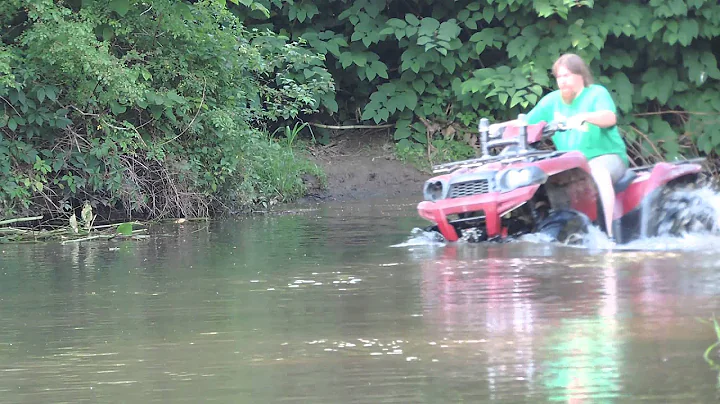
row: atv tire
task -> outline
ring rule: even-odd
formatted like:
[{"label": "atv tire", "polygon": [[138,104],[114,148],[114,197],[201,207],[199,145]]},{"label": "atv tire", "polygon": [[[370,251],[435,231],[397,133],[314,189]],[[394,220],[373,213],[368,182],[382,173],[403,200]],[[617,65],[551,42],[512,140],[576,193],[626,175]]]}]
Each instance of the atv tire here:
[{"label": "atv tire", "polygon": [[536,227],[535,233],[540,233],[549,236],[555,241],[569,245],[574,245],[581,244],[587,234],[592,224],[587,216],[577,211],[571,210],[558,210],[550,213],[548,217],[541,221]]},{"label": "atv tire", "polygon": [[648,222],[647,235],[652,237],[663,236],[680,236],[690,233],[709,233],[717,230],[716,215],[715,209],[697,193],[693,193],[692,189],[672,188],[661,191],[654,199],[651,205],[651,209],[648,213]]}]

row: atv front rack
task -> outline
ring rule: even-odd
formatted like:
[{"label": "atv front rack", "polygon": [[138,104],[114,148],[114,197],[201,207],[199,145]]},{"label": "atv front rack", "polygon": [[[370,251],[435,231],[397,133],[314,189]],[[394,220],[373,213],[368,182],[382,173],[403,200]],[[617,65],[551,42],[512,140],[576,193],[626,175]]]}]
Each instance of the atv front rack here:
[{"label": "atv front rack", "polygon": [[[491,134],[488,118],[481,119],[478,128],[479,133],[477,145],[481,148],[482,157],[474,159],[448,163],[433,166],[433,174],[451,172],[461,168],[472,168],[481,166],[488,163],[502,161],[515,161],[540,155],[547,155],[548,151],[537,150],[529,145],[553,133],[558,129],[556,125],[548,125],[544,122],[528,126],[526,122],[526,116],[521,114],[518,120],[521,124],[511,127],[502,127],[499,132]],[[490,154],[490,149],[503,147],[502,151],[495,155]]]},{"label": "atv front rack", "polygon": [[466,168],[473,168],[482,166],[486,164],[497,162],[511,163],[528,159],[532,159],[538,157],[554,157],[564,152],[541,150],[527,150],[523,153],[503,154],[495,156],[486,156],[478,158],[441,164],[432,166],[433,174],[439,174],[452,172],[459,169]]}]

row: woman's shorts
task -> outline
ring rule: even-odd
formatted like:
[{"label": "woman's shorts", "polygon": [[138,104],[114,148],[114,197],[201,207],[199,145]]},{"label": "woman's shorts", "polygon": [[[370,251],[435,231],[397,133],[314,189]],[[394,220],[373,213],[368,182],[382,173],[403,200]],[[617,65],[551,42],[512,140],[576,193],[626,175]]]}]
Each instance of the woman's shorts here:
[{"label": "woman's shorts", "polygon": [[608,154],[604,155],[598,156],[588,161],[592,170],[599,166],[605,168],[610,174],[613,184],[620,180],[626,172],[627,167],[623,159],[618,154]]}]

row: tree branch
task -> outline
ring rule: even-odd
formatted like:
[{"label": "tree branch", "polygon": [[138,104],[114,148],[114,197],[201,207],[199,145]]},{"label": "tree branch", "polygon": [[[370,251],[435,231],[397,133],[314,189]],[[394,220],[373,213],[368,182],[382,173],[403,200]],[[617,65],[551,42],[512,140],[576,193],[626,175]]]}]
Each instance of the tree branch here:
[{"label": "tree branch", "polygon": [[321,128],[330,129],[340,130],[359,129],[375,129],[390,128],[395,126],[395,124],[370,125],[345,125],[341,126],[331,125],[327,125],[318,123],[308,122],[309,125]]},{"label": "tree branch", "polygon": [[669,114],[678,115],[717,115],[717,112],[700,112],[686,111],[670,110],[665,111],[649,112],[641,113],[637,113],[632,115],[638,117],[647,116],[653,116]]}]

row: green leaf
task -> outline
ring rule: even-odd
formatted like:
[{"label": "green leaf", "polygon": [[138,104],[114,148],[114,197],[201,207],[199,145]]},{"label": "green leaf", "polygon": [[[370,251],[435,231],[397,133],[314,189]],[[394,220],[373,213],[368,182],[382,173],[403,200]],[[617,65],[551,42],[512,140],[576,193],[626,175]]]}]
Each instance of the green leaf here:
[{"label": "green leaf", "polygon": [[412,139],[419,143],[424,145],[427,144],[427,139],[428,135],[427,132],[414,132],[412,136]]},{"label": "green leaf", "polygon": [[131,236],[133,231],[132,226],[133,228],[132,223],[121,223],[117,228],[117,233],[122,235],[125,236]]},{"label": "green leaf", "polygon": [[102,34],[103,40],[108,41],[112,40],[114,36],[114,32],[111,26],[104,26],[102,32]]},{"label": "green leaf", "polygon": [[395,28],[402,29],[406,28],[407,24],[405,21],[397,18],[391,18],[385,23],[389,26]]},{"label": "green leaf", "polygon": [[378,124],[381,122],[386,121],[389,117],[389,111],[384,108],[379,110],[378,109],[377,113],[373,119]]},{"label": "green leaf", "polygon": [[401,139],[397,144],[398,151],[399,150],[407,150],[412,148],[412,141],[411,143],[408,139],[404,138],[405,139]]},{"label": "green leaf", "polygon": [[126,107],[120,104],[115,101],[110,101],[110,105],[112,113],[116,115],[126,112]]},{"label": "green leaf", "polygon": [[402,100],[398,97],[390,97],[385,104],[385,108],[390,112],[388,113],[394,114],[395,112],[403,110],[405,106],[402,102]]},{"label": "green leaf", "polygon": [[688,19],[689,20],[684,20],[679,23],[678,34],[678,41],[682,46],[687,46],[698,36],[699,32],[699,26],[697,21]]},{"label": "green leaf", "polygon": [[718,67],[717,60],[713,53],[706,51],[701,54],[700,58],[700,62],[705,66],[708,76],[714,79],[720,79],[720,70]]},{"label": "green leaf", "polygon": [[684,16],[687,15],[688,10],[686,2],[683,0],[669,0],[668,2],[668,6],[670,9],[673,15],[680,16],[680,15]]},{"label": "green leaf", "polygon": [[378,76],[388,80],[388,77],[389,79],[387,66],[383,62],[378,60],[379,61],[373,61],[370,66],[370,70],[371,68],[377,75]]},{"label": "green leaf", "polygon": [[378,2],[368,2],[364,5],[364,9],[369,16],[373,18],[374,18],[378,17],[379,13],[380,13],[381,9],[385,7],[385,2],[383,1],[382,3]]},{"label": "green leaf", "polygon": [[15,117],[10,117],[12,118],[9,118],[7,125],[10,130],[14,132],[17,129],[18,125],[17,121],[16,121]]},{"label": "green leaf", "polygon": [[466,9],[464,9],[459,11],[457,17],[459,21],[465,22],[470,16],[470,10]]},{"label": "green leaf", "polygon": [[361,117],[362,120],[368,120],[373,118],[377,113],[377,107],[379,107],[379,105],[372,103],[368,103],[365,107]]},{"label": "green leaf", "polygon": [[665,26],[665,21],[661,19],[655,19],[651,25],[650,32],[651,34],[655,34],[657,32],[662,28]]},{"label": "green leaf", "polygon": [[495,33],[494,29],[490,28],[486,28],[481,31],[476,33],[471,36],[470,41],[472,42],[476,42],[476,46],[475,48],[477,53],[480,54],[489,46],[493,43]]},{"label": "green leaf", "polygon": [[402,98],[404,99],[404,103],[408,109],[413,110],[416,108],[418,100],[417,94],[415,92],[411,91],[407,91],[402,94]]},{"label": "green leaf", "polygon": [[417,79],[419,80],[413,80],[412,85],[415,90],[418,94],[422,94],[424,91],[426,87],[424,80],[423,80]]},{"label": "green leaf", "polygon": [[625,73],[619,72],[614,75],[610,83],[607,87],[613,96],[618,108],[625,113],[631,112],[633,108],[632,98],[634,91],[634,87]]},{"label": "green leaf", "polygon": [[304,9],[298,9],[296,14],[297,16],[297,20],[302,23],[303,22],[304,22],[307,17],[307,11]]},{"label": "green leaf", "polygon": [[663,72],[661,77],[659,68],[651,68],[642,76],[644,83],[641,89],[641,96],[645,97],[648,99],[657,99],[661,104],[665,104],[673,94],[673,90],[678,78],[676,70],[671,70],[669,69]]},{"label": "green leaf", "polygon": [[408,23],[409,24],[415,27],[419,26],[420,25],[420,21],[415,15],[408,13],[405,15],[405,19]]},{"label": "green leaf", "polygon": [[367,57],[365,54],[359,53],[357,54],[353,54],[352,57],[353,62],[358,66],[362,67],[366,65],[367,61]]},{"label": "green leaf", "polygon": [[420,25],[418,31],[418,36],[433,36],[440,26],[440,22],[433,18],[429,17],[425,17],[420,21]]},{"label": "green leaf", "polygon": [[115,12],[121,16],[125,16],[129,10],[130,5],[130,1],[128,0],[111,0],[110,4],[109,5],[110,10]]},{"label": "green leaf", "polygon": [[539,43],[539,38],[536,36],[527,35],[523,35],[510,41],[507,45],[508,56],[515,57],[519,60],[522,61],[528,58],[532,53]]},{"label": "green leaf", "polygon": [[441,59],[441,64],[444,66],[448,73],[453,74],[455,70],[456,66],[456,61],[454,57],[446,57]]},{"label": "green leaf", "polygon": [[338,112],[339,107],[337,102],[334,96],[330,95],[332,96],[329,96],[323,97],[323,103],[327,109],[331,114]]},{"label": "green leaf", "polygon": [[37,99],[42,103],[44,100],[46,96],[46,92],[44,87],[39,87],[37,91]]},{"label": "green leaf", "polygon": [[396,130],[393,137],[397,141],[402,139],[406,139],[410,137],[412,133],[409,125],[409,121],[407,121],[407,123],[402,125],[398,122]]},{"label": "green leaf", "polygon": [[339,57],[339,59],[343,68],[347,68],[348,67],[353,63],[354,57],[353,53],[347,51],[342,53]]},{"label": "green leaf", "polygon": [[491,7],[485,7],[483,10],[483,18],[486,22],[491,23],[493,19],[495,14],[495,10]]},{"label": "green leaf", "polygon": [[[344,11],[340,13],[337,17],[338,20],[342,20],[347,18],[357,12],[357,10],[350,7],[349,7],[344,10]],[[294,7],[291,6],[289,11],[294,13]],[[290,17],[290,20],[295,19],[292,17]]]},{"label": "green leaf", "polygon": [[65,117],[58,117],[55,122],[55,126],[58,128],[63,129],[70,125],[72,122],[71,120]]},{"label": "green leaf", "polygon": [[384,36],[392,34],[396,33],[395,32],[395,28],[391,27],[386,27],[380,31],[379,34],[379,35]]},{"label": "green leaf", "polygon": [[438,30],[438,37],[447,41],[457,38],[461,32],[461,28],[459,27],[454,19],[450,19],[452,20],[445,21],[441,24]]},{"label": "green leaf", "polygon": [[432,41],[432,37],[428,36],[419,36],[417,41],[417,45],[422,46],[426,45]]},{"label": "green leaf", "polygon": [[54,172],[58,172],[64,167],[65,163],[65,161],[64,160],[59,158],[54,160],[52,165],[52,169]]},{"label": "green leaf", "polygon": [[52,86],[47,86],[43,89],[45,89],[45,94],[47,98],[54,102],[57,100],[57,94],[54,87]]}]

